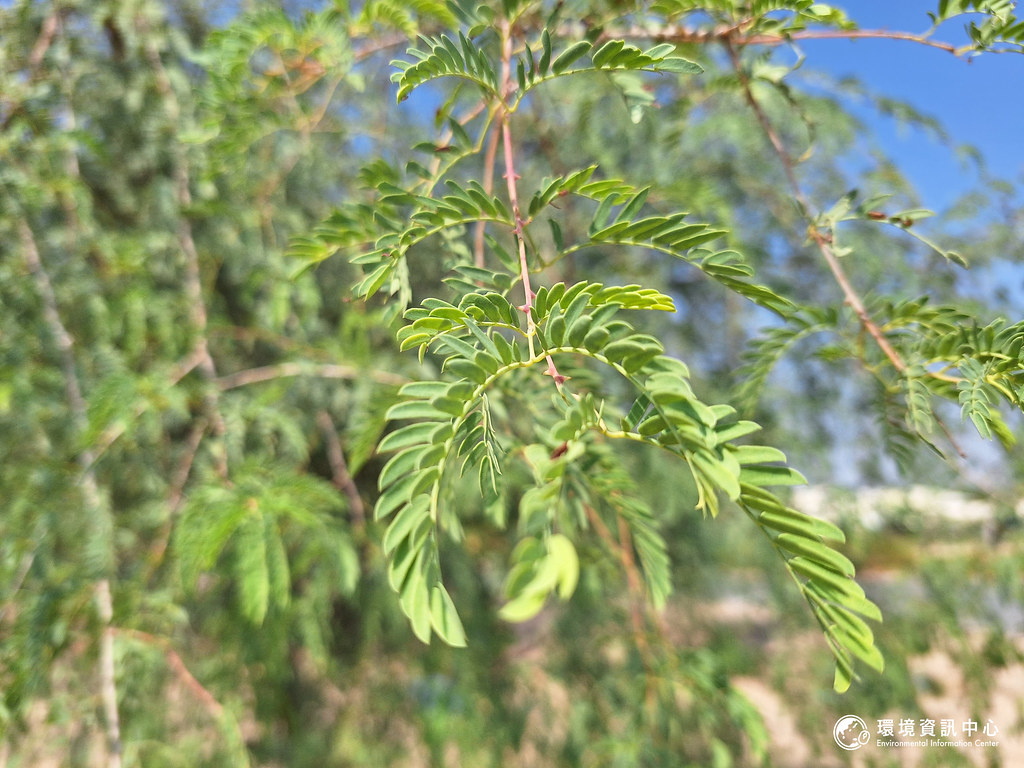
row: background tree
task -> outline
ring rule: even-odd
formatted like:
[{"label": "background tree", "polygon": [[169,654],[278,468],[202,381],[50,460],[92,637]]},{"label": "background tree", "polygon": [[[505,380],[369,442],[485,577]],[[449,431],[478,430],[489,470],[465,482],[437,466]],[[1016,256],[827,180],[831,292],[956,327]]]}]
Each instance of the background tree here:
[{"label": "background tree", "polygon": [[[877,532],[843,519],[853,562],[918,567],[926,600],[909,609],[873,585],[891,628],[868,627],[880,613],[855,583],[842,529],[792,508],[775,487],[801,481],[774,444],[818,483],[836,473],[830,454],[858,462],[857,480],[957,482],[970,432],[1012,446],[1021,398],[1022,327],[996,318],[1013,303],[965,276],[1009,274],[1022,221],[1012,186],[994,179],[930,230],[916,193],[881,153],[854,179],[842,160],[861,141],[840,89],[824,93],[774,52],[812,37],[900,37],[963,57],[1021,49],[1024,29],[1010,2],[941,2],[932,22],[966,16],[967,42],[860,29],[839,9],[809,2],[251,4],[63,1],[16,3],[2,11],[3,240],[0,361],[2,640],[1,764],[361,764],[730,765],[770,760],[762,716],[731,679],[760,671],[830,752],[819,710],[923,706],[908,656],[945,648],[965,671],[972,711],[984,712],[996,673],[1021,658],[998,609],[982,638],[965,630],[995,591],[1002,606],[1019,605],[1017,483],[988,481],[1003,549],[934,556],[926,545],[961,530],[919,530],[912,514]],[[742,624],[752,643],[707,616],[715,597],[750,594],[778,605],[765,624]],[[822,698],[830,656],[843,691],[859,658],[864,681],[844,700]],[[1012,454],[986,464],[1007,479],[1019,474]],[[991,199],[1002,205],[996,227],[973,213]],[[908,108],[879,99],[878,108],[926,124]]]}]

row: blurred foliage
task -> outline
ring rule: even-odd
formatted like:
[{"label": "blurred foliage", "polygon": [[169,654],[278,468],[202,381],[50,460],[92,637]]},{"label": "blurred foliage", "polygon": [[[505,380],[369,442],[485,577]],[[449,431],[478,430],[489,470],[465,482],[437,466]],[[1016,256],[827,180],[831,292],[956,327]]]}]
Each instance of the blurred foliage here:
[{"label": "blurred foliage", "polygon": [[[1020,431],[1022,325],[1015,321],[1023,216],[1018,182],[982,169],[983,184],[938,218],[852,112],[854,99],[943,137],[933,119],[854,82],[828,83],[810,61],[784,66],[775,45],[857,29],[844,10],[806,1],[547,2],[124,0],[16,0],[0,13],[0,766],[453,765],[707,766],[793,764],[772,742],[773,717],[793,718],[815,765],[839,760],[829,730],[839,714],[915,716],[941,704],[949,716],[985,715],[1022,660],[1020,454],[1007,449]],[[993,505],[985,526],[935,521],[909,506],[874,525],[831,500],[823,520],[796,511],[764,486],[799,480],[773,444],[810,478],[964,487]],[[1005,0],[938,3],[930,35],[966,24],[960,57],[1021,49],[1024,26]],[[508,102],[520,212],[507,195],[500,100]],[[845,697],[827,689],[833,654],[847,679],[851,654],[868,662]],[[874,613],[849,577],[853,564],[886,620],[869,628],[846,609]],[[862,316],[828,270],[826,251],[846,270]],[[524,315],[520,245],[534,288]],[[763,427],[756,447],[740,439],[750,416]]]}]

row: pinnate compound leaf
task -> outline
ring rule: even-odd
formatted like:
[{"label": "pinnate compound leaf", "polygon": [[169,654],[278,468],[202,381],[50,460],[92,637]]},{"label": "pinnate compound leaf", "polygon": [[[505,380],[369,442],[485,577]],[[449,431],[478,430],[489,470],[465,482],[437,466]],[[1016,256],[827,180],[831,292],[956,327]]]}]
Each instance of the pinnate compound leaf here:
[{"label": "pinnate compound leaf", "polygon": [[392,75],[392,81],[398,84],[397,101],[402,102],[418,86],[435,79],[446,77],[454,77],[468,80],[490,95],[498,95],[498,78],[488,56],[464,35],[460,39],[461,48],[443,34],[438,39],[421,38],[421,47],[408,49],[407,53],[415,62],[398,60],[391,62],[399,71]]}]

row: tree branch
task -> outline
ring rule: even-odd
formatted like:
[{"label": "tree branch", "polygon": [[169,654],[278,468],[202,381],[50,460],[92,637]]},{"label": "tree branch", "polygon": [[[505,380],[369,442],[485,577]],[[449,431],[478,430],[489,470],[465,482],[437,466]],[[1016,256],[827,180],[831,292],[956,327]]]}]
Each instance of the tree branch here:
[{"label": "tree branch", "polygon": [[[68,405],[75,430],[80,435],[87,427],[87,405],[82,393],[74,356],[73,340],[61,318],[51,280],[43,265],[35,236],[27,220],[23,217],[17,222],[25,260],[43,304],[43,316],[47,327],[57,346]],[[113,611],[109,578],[103,577],[94,584],[94,593],[101,630],[99,641],[99,659],[100,695],[103,707],[107,741],[107,768],[121,768],[121,741],[114,660],[112,619]],[[76,456],[81,472],[81,486],[85,510],[95,525],[104,528],[112,528],[109,512],[104,509],[93,466],[95,457],[90,449],[85,449]],[[108,540],[107,571],[113,571],[113,540]]]},{"label": "tree branch", "polygon": [[224,708],[209,691],[195,677],[189,670],[179,654],[172,647],[168,640],[140,630],[120,628],[114,631],[126,638],[135,640],[158,647],[165,655],[170,670],[197,698],[214,718],[219,719],[224,715]]},{"label": "tree branch", "polygon": [[[515,170],[514,155],[510,123],[511,113],[506,100],[513,89],[511,74],[511,62],[513,51],[510,21],[504,17],[500,20],[501,50],[501,92],[500,116],[504,153],[505,175],[509,199],[515,220],[514,236],[517,240],[520,271],[520,278],[524,286],[525,301],[521,309],[527,318],[527,336],[531,358],[535,355],[534,346],[535,324],[531,311],[535,294],[532,289],[526,251],[524,224],[518,199],[517,182],[518,176]],[[566,381],[566,377],[558,372],[550,355],[546,357],[548,368],[547,373],[551,376],[558,388]]]},{"label": "tree branch", "polygon": [[960,58],[976,50],[973,45],[957,46],[950,43],[931,39],[928,33],[923,34],[881,29],[867,30],[862,29],[846,30],[822,29],[799,30],[784,34],[742,34],[736,25],[721,25],[708,29],[701,29],[679,25],[669,25],[653,29],[635,26],[631,27],[606,29],[600,39],[625,38],[640,39],[681,44],[698,44],[727,43],[739,47],[754,45],[777,46],[801,40],[842,40],[875,39],[911,42],[946,52]]},{"label": "tree branch", "polygon": [[104,578],[98,581],[95,589],[98,617],[103,628],[100,645],[100,690],[107,730],[108,750],[107,768],[120,768],[122,748],[115,676],[113,610],[109,579]]},{"label": "tree branch", "polygon": [[184,490],[200,445],[209,423],[201,418],[193,424],[182,455],[170,480],[167,503],[168,507],[168,517],[162,526],[156,539],[149,549],[149,562],[143,582],[148,583],[162,563],[168,547],[176,516],[184,500]]},{"label": "tree branch", "polygon": [[8,595],[0,607],[0,629],[2,627],[7,611],[14,602],[14,598],[22,586],[29,573],[34,562],[38,544],[30,552],[26,552],[23,556],[13,579],[8,588]]},{"label": "tree branch", "polygon": [[773,148],[782,166],[794,197],[799,204],[808,223],[808,231],[842,292],[846,302],[854,311],[862,326],[873,339],[898,372],[902,374],[907,366],[877,325],[871,318],[861,298],[853,286],[824,235],[820,232],[811,215],[812,208],[796,177],[794,164],[780,138],[754,94],[732,40],[726,36],[724,44],[747,101]]},{"label": "tree branch", "polygon": [[621,563],[626,580],[633,637],[638,652],[645,669],[645,699],[649,712],[653,709],[655,692],[653,687],[655,660],[648,638],[645,614],[647,604],[644,593],[643,581],[636,564],[632,549],[632,542],[626,522],[620,515],[616,515],[618,522],[619,536],[618,540],[594,508],[589,505],[584,505],[586,516],[601,540],[613,555],[617,556]]},{"label": "tree branch", "polygon": [[[500,136],[498,130],[492,129],[489,133],[484,159],[482,186],[487,195],[493,194],[494,176],[494,169],[498,144]],[[474,239],[474,265],[480,268],[485,266],[485,238],[486,222],[478,221],[475,228]]]},{"label": "tree branch", "polygon": [[61,11],[59,7],[55,7],[42,23],[40,33],[29,54],[28,61],[33,77],[39,68],[46,53],[50,47],[58,29]]},{"label": "tree branch", "polygon": [[383,37],[379,40],[369,43],[355,50],[353,54],[354,61],[360,62],[381,51],[398,46],[409,41],[408,36],[401,34],[391,34]]},{"label": "tree branch", "polygon": [[338,364],[313,364],[297,362],[287,362],[279,364],[244,370],[218,378],[215,382],[219,389],[223,391],[280,378],[300,376],[308,376],[331,379],[354,380],[366,377],[381,384],[400,386],[408,382],[408,378],[388,372],[373,370],[366,370]]},{"label": "tree branch", "polygon": [[356,486],[348,469],[334,423],[327,411],[320,411],[317,415],[317,423],[324,437],[328,459],[332,472],[332,480],[335,487],[344,492],[349,502],[353,526],[360,529],[365,526],[366,516],[365,508]]}]

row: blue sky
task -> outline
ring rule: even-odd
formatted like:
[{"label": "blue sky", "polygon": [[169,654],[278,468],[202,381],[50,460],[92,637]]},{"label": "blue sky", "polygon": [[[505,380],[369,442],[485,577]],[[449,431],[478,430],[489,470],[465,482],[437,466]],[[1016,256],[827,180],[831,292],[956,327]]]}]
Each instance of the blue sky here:
[{"label": "blue sky", "polygon": [[[1024,54],[982,54],[969,63],[943,51],[904,41],[888,40],[824,41],[801,41],[800,48],[807,56],[807,64],[836,76],[855,75],[872,91],[908,102],[920,112],[938,119],[954,144],[972,144],[980,150],[991,174],[1024,183]],[[940,211],[978,180],[976,174],[933,136],[914,130],[901,130],[894,120],[876,117],[869,111],[858,111],[915,185],[925,205]],[[840,4],[862,28],[923,32],[932,25],[926,11],[936,9],[938,0],[858,0]],[[946,22],[933,37],[959,46],[968,40],[963,28],[969,16]]]}]

